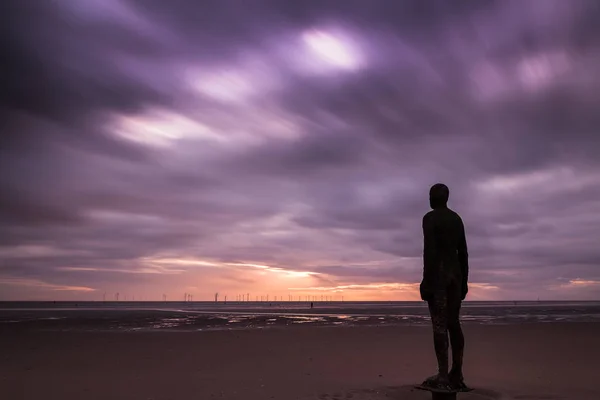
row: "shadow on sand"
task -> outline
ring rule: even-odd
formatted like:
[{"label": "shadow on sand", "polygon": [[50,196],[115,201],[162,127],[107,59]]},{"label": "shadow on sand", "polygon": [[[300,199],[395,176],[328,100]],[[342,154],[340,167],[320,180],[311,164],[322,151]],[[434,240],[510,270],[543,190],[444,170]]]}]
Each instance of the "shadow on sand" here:
[{"label": "shadow on sand", "polygon": [[[405,386],[383,387],[374,389],[356,390],[339,391],[317,395],[303,400],[429,400],[433,397],[430,392],[419,390],[410,385]],[[494,391],[483,389],[476,389],[467,393],[457,393],[457,400],[508,400],[508,397]]]}]

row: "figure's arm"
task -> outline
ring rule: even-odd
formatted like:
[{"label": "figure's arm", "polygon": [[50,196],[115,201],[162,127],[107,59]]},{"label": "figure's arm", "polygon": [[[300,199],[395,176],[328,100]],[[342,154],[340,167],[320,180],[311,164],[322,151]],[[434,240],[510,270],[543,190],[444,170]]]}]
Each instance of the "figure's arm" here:
[{"label": "figure's arm", "polygon": [[460,235],[458,245],[457,253],[460,266],[461,267],[462,277],[463,296],[466,296],[466,291],[468,291],[468,277],[469,273],[468,256],[468,252],[464,225],[461,219],[460,226]]},{"label": "figure's arm", "polygon": [[424,216],[423,221],[424,251],[423,249],[423,263],[424,267],[423,272],[423,281],[429,286],[433,284],[435,280],[435,276],[438,259],[438,251],[437,247],[434,223],[430,214]]}]

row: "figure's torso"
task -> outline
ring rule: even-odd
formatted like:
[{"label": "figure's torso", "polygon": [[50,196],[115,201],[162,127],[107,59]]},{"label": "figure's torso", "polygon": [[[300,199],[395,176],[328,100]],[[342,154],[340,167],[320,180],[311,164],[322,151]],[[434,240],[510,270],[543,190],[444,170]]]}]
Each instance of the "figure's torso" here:
[{"label": "figure's torso", "polygon": [[439,265],[437,265],[436,280],[439,284],[445,286],[452,283],[460,283],[462,279],[462,273],[457,252],[460,240],[462,239],[464,234],[462,221],[459,215],[451,209],[445,207],[443,208],[437,208],[429,212],[426,216],[433,227],[433,231],[435,236],[436,251],[439,255]]}]

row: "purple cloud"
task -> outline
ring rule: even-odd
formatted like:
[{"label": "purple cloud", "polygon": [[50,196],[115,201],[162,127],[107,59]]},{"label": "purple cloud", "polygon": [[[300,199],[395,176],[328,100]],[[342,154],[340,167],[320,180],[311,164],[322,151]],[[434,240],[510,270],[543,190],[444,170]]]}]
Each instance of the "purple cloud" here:
[{"label": "purple cloud", "polygon": [[22,2],[9,0],[0,47],[11,55],[3,70],[0,97],[0,285],[5,298],[52,298],[57,295],[92,299],[105,292],[156,293],[156,299],[194,291],[195,299],[211,298],[215,291],[269,292],[346,290],[370,298],[411,298],[421,272],[421,219],[427,208],[428,186],[441,180],[451,188],[450,204],[466,221],[475,298],[597,298],[600,293],[598,191],[600,176],[598,125],[600,37],[596,23],[600,8],[595,1],[495,2],[391,1],[336,3],[310,0],[291,5],[276,1],[106,1]]}]

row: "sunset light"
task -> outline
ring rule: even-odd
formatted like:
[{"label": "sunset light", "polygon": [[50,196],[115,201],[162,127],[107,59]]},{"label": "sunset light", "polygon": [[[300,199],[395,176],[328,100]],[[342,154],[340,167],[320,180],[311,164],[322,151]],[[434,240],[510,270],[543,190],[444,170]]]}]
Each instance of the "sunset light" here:
[{"label": "sunset light", "polygon": [[8,12],[15,21],[6,34],[20,51],[4,70],[10,84],[3,103],[5,124],[0,182],[5,195],[0,204],[4,243],[0,243],[0,300],[99,300],[132,298],[159,301],[166,299],[209,301],[245,295],[281,298],[337,294],[347,300],[420,301],[419,285],[423,277],[423,218],[431,209],[427,191],[437,181],[449,185],[449,207],[463,218],[473,271],[469,275],[471,300],[597,299],[600,295],[597,270],[600,168],[597,155],[598,51],[592,24],[597,9],[582,2],[559,1],[465,5],[449,11],[433,2],[348,3],[343,6],[314,2],[228,7],[220,3],[184,6],[175,2],[90,1],[50,2],[26,7],[16,0]]},{"label": "sunset light", "polygon": [[600,399],[600,4],[600,0],[287,0],[2,0],[2,58],[0,117],[0,400],[152,399],[157,400],[305,400],[328,399],[381,400]]}]

